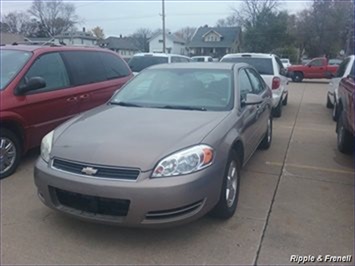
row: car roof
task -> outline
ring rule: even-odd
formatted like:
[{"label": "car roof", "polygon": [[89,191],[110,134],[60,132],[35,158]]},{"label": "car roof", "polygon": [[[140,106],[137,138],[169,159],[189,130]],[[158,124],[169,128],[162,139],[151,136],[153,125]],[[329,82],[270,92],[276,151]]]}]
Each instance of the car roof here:
[{"label": "car roof", "polygon": [[142,56],[148,56],[159,57],[163,57],[176,56],[188,58],[187,56],[176,54],[159,53],[158,53],[136,53],[138,54],[134,54],[133,57]]},{"label": "car roof", "polygon": [[52,51],[63,51],[67,50],[67,51],[71,50],[90,51],[109,51],[111,50],[101,48],[99,47],[76,46],[64,46],[56,45],[52,46],[28,45],[5,45],[0,47],[0,49],[5,50],[9,50],[28,51],[32,52],[39,51],[47,51],[45,52]]},{"label": "car roof", "polygon": [[243,57],[246,56],[253,58],[271,58],[275,56],[274,54],[258,53],[236,53],[234,54],[228,54],[223,57],[224,58]]},{"label": "car roof", "polygon": [[210,69],[227,70],[231,70],[235,67],[239,68],[245,66],[249,66],[248,64],[242,63],[235,63],[211,62],[207,64],[206,63],[194,62],[191,62],[187,63],[180,63],[164,64],[160,64],[149,67],[149,69]]}]

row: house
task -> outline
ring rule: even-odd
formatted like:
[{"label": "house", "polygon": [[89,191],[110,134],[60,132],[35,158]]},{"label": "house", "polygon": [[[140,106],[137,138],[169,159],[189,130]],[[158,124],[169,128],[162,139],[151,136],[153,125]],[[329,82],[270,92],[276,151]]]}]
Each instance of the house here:
[{"label": "house", "polygon": [[64,32],[61,34],[54,36],[54,44],[70,45],[89,46],[96,46],[97,44],[97,38],[93,36],[94,35],[90,32],[86,32],[84,27],[82,31],[72,31]]},{"label": "house", "polygon": [[[184,40],[174,34],[168,33],[165,35],[166,39],[166,53],[178,54],[182,55],[186,55],[187,53],[185,40]],[[158,33],[154,35],[149,39],[149,52],[154,53],[159,53],[163,52],[163,35],[162,33]]]},{"label": "house", "polygon": [[238,52],[240,51],[241,33],[241,27],[208,27],[207,25],[197,29],[188,45],[190,56],[211,56],[215,58],[222,58],[225,54]]},{"label": "house", "polygon": [[133,56],[135,53],[140,52],[135,43],[134,39],[130,37],[122,37],[122,35],[119,36],[121,37],[117,37],[111,36],[103,40],[98,41],[98,45],[101,47],[109,49],[116,52],[121,56],[125,58],[129,58]]},{"label": "house", "polygon": [[3,45],[17,43],[23,43],[25,41],[25,37],[19,34],[9,33],[1,32],[1,39],[0,37],[1,45]]}]

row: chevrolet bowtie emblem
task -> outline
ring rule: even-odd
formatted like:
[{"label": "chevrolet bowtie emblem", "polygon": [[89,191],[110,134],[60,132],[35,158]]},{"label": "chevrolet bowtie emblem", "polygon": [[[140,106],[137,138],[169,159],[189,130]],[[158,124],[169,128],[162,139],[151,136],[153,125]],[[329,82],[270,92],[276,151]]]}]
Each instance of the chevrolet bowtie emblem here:
[{"label": "chevrolet bowtie emblem", "polygon": [[80,171],[83,173],[87,175],[91,175],[89,176],[96,174],[98,170],[94,168],[90,167],[85,167]]}]

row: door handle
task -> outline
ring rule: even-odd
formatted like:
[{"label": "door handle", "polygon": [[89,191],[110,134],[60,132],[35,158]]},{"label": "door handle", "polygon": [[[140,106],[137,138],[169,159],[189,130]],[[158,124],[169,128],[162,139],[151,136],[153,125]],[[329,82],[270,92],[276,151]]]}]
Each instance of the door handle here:
[{"label": "door handle", "polygon": [[69,102],[77,102],[77,97],[69,97],[71,98],[67,98],[66,101]]},{"label": "door handle", "polygon": [[79,98],[81,100],[85,100],[89,98],[91,96],[88,94],[82,94],[84,95],[80,95]]}]

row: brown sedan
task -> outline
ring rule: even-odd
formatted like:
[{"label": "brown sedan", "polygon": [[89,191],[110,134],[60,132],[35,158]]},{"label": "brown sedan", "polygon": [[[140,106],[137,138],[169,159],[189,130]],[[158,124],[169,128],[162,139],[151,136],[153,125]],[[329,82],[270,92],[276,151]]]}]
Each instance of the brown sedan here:
[{"label": "brown sedan", "polygon": [[239,190],[240,170],[258,147],[266,149],[270,146],[272,138],[272,93],[254,68],[246,64],[218,63],[182,63],[176,64],[154,66],[139,74],[114,95],[107,104],[87,112],[65,123],[47,135],[42,141],[41,154],[35,168],[35,180],[39,197],[47,206],[73,216],[93,221],[130,226],[158,226],[179,224],[191,221],[209,213],[221,218],[230,218],[236,210]]}]

